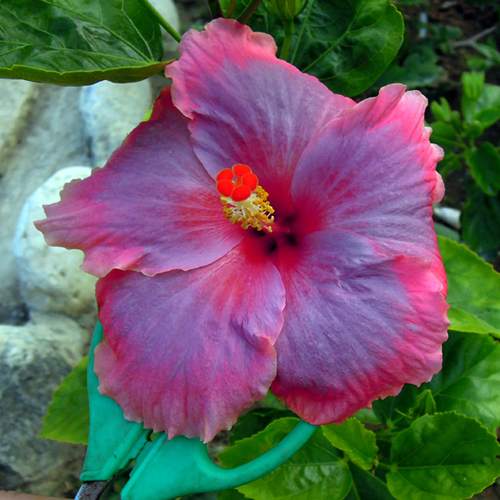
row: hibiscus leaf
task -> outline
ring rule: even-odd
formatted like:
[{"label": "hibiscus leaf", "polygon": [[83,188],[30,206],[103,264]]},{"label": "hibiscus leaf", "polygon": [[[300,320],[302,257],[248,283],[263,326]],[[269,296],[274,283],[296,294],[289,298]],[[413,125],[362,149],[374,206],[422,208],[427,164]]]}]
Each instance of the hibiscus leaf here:
[{"label": "hibiscus leaf", "polygon": [[88,440],[90,418],[87,388],[87,372],[88,356],[86,356],[63,381],[57,390],[53,393],[53,398],[43,422],[43,427],[40,433],[40,437],[60,441],[72,443],[87,444]]},{"label": "hibiscus leaf", "polygon": [[283,408],[281,409],[267,408],[256,408],[239,419],[233,428],[229,437],[230,444],[234,444],[237,441],[251,436],[265,429],[268,424],[277,419],[285,417],[294,416],[292,412]]},{"label": "hibiscus leaf", "polygon": [[399,500],[455,500],[469,498],[494,482],[500,473],[500,461],[496,458],[500,451],[500,447],[495,436],[474,419],[454,413],[445,413],[423,416],[417,420],[407,429],[398,434],[391,449],[391,471],[386,475],[389,491]]},{"label": "hibiscus leaf", "polygon": [[500,337],[500,274],[495,271],[492,266],[481,259],[473,252],[463,245],[446,238],[438,237],[439,245],[448,280],[448,295],[447,300],[450,306],[448,314],[451,324],[450,329],[467,332],[488,333]]},{"label": "hibiscus leaf", "polygon": [[[308,442],[287,461],[280,467],[258,480],[237,488],[242,493],[247,497],[257,500],[306,500],[313,498],[317,500],[341,500],[347,495],[352,483],[351,475],[348,467],[338,452],[323,435],[322,430],[318,429]],[[217,455],[222,466],[232,468],[243,464],[261,455],[284,438],[297,424],[298,418],[283,418],[273,422],[263,431],[249,438],[241,440]]]},{"label": "hibiscus leaf", "polygon": [[478,420],[492,431],[500,426],[500,374],[497,369],[500,364],[500,345],[488,336],[480,334],[466,333],[450,331],[449,339],[443,346],[443,369],[432,378],[431,382],[423,384],[419,387],[407,383],[398,396],[375,401],[372,407],[382,421],[395,423],[400,427],[405,426],[425,412],[415,404],[417,399],[430,391],[438,412],[455,411]]},{"label": "hibiscus leaf", "polygon": [[394,59],[403,41],[404,27],[402,16],[388,0],[311,0],[296,22],[294,38],[292,43],[290,62],[303,71],[317,77],[334,92],[349,96],[358,95],[372,85]]},{"label": "hibiscus leaf", "polygon": [[333,446],[344,451],[355,464],[366,470],[370,469],[375,465],[378,451],[375,433],[369,430],[356,418],[350,418],[341,424],[333,424],[321,426],[323,433]]},{"label": "hibiscus leaf", "polygon": [[389,491],[386,484],[380,479],[372,473],[364,470],[350,463],[349,466],[353,479],[353,485],[348,495],[345,500],[394,500],[394,498]]},{"label": "hibiscus leaf", "polygon": [[429,384],[424,384],[421,389],[430,388],[434,397],[438,411],[443,412],[452,410],[476,419],[492,431],[500,426],[500,373],[498,369],[500,365],[500,344],[488,336],[477,334],[454,332],[450,332],[450,339],[444,344],[443,355],[444,359],[442,371],[435,375]]},{"label": "hibiscus leaf", "polygon": [[163,53],[160,27],[138,0],[87,0],[83,2],[76,0],[7,0],[0,3],[0,77],[21,79],[65,85],[88,85],[104,79],[116,82],[138,81],[160,72],[166,63],[159,62]]},{"label": "hibiscus leaf", "polygon": [[485,141],[477,148],[472,149],[466,158],[467,163],[473,176],[477,183],[484,193],[490,196],[496,196],[500,189],[500,154],[491,142]]},{"label": "hibiscus leaf", "polygon": [[468,186],[467,191],[467,200],[463,208],[461,217],[462,231],[462,239],[474,250],[480,252],[486,252],[497,249],[500,244],[500,195],[494,196],[487,196],[475,183]]}]

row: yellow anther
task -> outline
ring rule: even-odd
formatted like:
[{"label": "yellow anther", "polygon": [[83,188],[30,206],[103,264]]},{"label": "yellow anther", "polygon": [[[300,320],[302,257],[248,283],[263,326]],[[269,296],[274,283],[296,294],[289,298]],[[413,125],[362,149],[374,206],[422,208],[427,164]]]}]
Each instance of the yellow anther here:
[{"label": "yellow anther", "polygon": [[240,201],[234,201],[231,197],[222,196],[221,201],[224,205],[222,209],[227,219],[231,221],[234,225],[241,224],[242,229],[246,229],[252,227],[258,230],[266,229],[268,232],[272,232],[271,224],[274,220],[274,210],[267,200],[268,194],[261,186],[257,186],[248,199]]}]

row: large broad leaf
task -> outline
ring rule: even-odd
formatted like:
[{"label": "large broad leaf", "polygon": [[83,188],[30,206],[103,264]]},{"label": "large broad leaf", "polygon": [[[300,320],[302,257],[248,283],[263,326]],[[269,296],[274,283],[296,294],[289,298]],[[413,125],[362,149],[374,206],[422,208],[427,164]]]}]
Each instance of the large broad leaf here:
[{"label": "large broad leaf", "polygon": [[437,410],[441,412],[454,410],[458,412],[474,418],[493,431],[500,426],[500,344],[488,336],[468,333],[450,332],[450,337],[443,348],[443,368],[441,372],[434,376],[431,382],[423,385],[422,389],[430,388],[436,403]]},{"label": "large broad leaf", "polygon": [[463,245],[442,237],[438,237],[439,246],[448,279],[448,295],[447,300],[450,306],[448,316],[451,322],[450,329],[460,331],[482,333],[489,333],[500,337],[500,274],[495,271],[492,266],[481,259],[473,252]]},{"label": "large broad leaf", "polygon": [[66,442],[73,443],[87,444],[88,440],[90,418],[87,388],[87,372],[88,356],[83,359],[63,381],[59,388],[55,391],[53,398],[43,422],[43,427],[40,433],[40,437]]},{"label": "large broad leaf", "polygon": [[403,41],[404,27],[402,16],[388,0],[310,0],[307,9],[301,14],[292,46],[290,61],[303,71],[317,77],[333,91],[348,96],[355,96],[370,87],[394,59]]},{"label": "large broad leaf", "polygon": [[[398,396],[375,401],[372,406],[380,419],[392,426],[404,427],[424,413],[432,413],[429,407],[440,412],[455,411],[476,419],[492,431],[500,426],[500,373],[498,369],[500,365],[500,345],[488,336],[479,334],[456,332],[451,331],[449,339],[443,346],[443,369],[432,378],[431,382],[418,387],[407,384]],[[434,403],[434,408],[430,405],[423,405],[427,400]]]},{"label": "large broad leaf", "polygon": [[496,458],[500,451],[500,447],[495,436],[474,419],[453,413],[444,413],[431,416],[425,415],[414,422],[411,426],[396,437],[391,452],[392,469],[387,475],[387,485],[393,496],[400,500],[457,500],[469,498],[494,482],[500,473],[500,461]]},{"label": "large broad leaf", "polygon": [[356,418],[350,418],[341,424],[333,424],[321,426],[323,433],[333,446],[344,451],[355,464],[366,470],[370,469],[376,465],[376,460],[378,451],[375,433],[369,430]]},{"label": "large broad leaf", "polygon": [[160,26],[137,0],[18,0],[3,0],[0,4],[0,77],[15,78],[66,85],[88,85],[104,79],[116,82],[127,82],[138,81],[160,72],[166,63],[159,62],[163,54]]},{"label": "large broad leaf", "polygon": [[394,500],[394,498],[389,491],[386,484],[372,473],[357,467],[352,462],[349,466],[353,480],[352,488],[345,500]]},{"label": "large broad leaf", "polygon": [[[302,71],[317,77],[334,92],[349,96],[356,96],[371,86],[393,60],[403,40],[404,27],[401,15],[389,0],[310,0],[306,8],[295,21],[295,30],[288,60]],[[256,31],[264,31],[272,34],[281,48],[283,43],[284,28],[282,23],[263,9],[259,9],[256,15],[250,19],[249,25]]]},{"label": "large broad leaf", "polygon": [[[323,435],[319,428],[308,442],[283,465],[260,479],[236,489],[247,497],[258,500],[342,500],[351,488],[352,480],[350,472],[344,460],[340,457],[338,452]],[[263,431],[249,438],[241,440],[217,455],[222,466],[232,468],[243,464],[256,457],[261,455],[284,438],[294,427],[298,423],[298,418],[284,418],[273,422]]]}]

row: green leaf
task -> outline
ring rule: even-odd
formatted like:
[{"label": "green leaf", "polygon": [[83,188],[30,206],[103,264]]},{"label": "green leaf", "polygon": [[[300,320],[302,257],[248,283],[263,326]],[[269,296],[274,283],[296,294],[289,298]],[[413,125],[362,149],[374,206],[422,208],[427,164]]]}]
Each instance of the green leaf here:
[{"label": "green leaf", "polygon": [[448,293],[447,300],[450,306],[448,316],[451,322],[450,329],[467,332],[483,333],[489,333],[500,337],[500,274],[495,271],[492,266],[481,259],[473,252],[463,245],[442,237],[438,237],[439,246],[448,279]]},{"label": "green leaf", "polygon": [[446,237],[453,240],[453,241],[460,242],[460,237],[458,233],[454,230],[442,224],[435,222],[434,223],[434,229],[437,235],[440,236]]},{"label": "green leaf", "polygon": [[[250,498],[257,500],[341,500],[347,495],[352,483],[350,471],[345,461],[340,457],[338,452],[323,435],[322,430],[318,429],[309,441],[283,465],[259,480],[237,488],[241,493]],[[263,431],[249,438],[241,440],[217,455],[222,466],[232,468],[243,464],[261,455],[285,437],[294,427],[298,423],[298,418],[284,418],[273,422]]]},{"label": "green leaf", "polygon": [[[303,71],[317,77],[334,92],[349,96],[355,96],[370,87],[395,57],[403,40],[404,25],[401,15],[389,0],[310,0],[308,6],[301,14],[296,22],[294,38],[292,42],[290,62]],[[283,39],[280,33],[278,40]]]},{"label": "green leaf", "polygon": [[443,148],[446,153],[451,153],[459,146],[458,141],[458,135],[456,131],[452,125],[441,121],[437,121],[430,125],[432,129],[431,140],[432,142],[436,143]]},{"label": "green leaf", "polygon": [[450,332],[450,339],[444,344],[443,353],[443,368],[428,384],[424,384],[421,389],[430,388],[434,396],[437,408],[439,412],[454,411],[475,418],[492,431],[500,426],[500,344],[487,335],[456,332]]},{"label": "green leaf", "polygon": [[84,2],[77,0],[4,0],[0,6],[0,77],[21,79],[65,85],[87,85],[102,80],[117,82],[127,82],[138,81],[160,72],[167,63],[159,61],[163,55],[161,31],[158,24],[137,0],[88,0]]},{"label": "green leaf", "polygon": [[500,155],[496,148],[490,142],[484,141],[479,147],[472,150],[467,157],[467,163],[475,180],[481,189],[489,196],[496,196],[500,189]]},{"label": "green leaf", "polygon": [[373,474],[355,466],[354,464],[350,463],[349,466],[353,479],[353,485],[346,499],[347,500],[394,500],[385,483]]},{"label": "green leaf", "polygon": [[491,250],[496,250],[500,244],[500,201],[499,196],[487,196],[476,184],[471,184],[467,190],[467,200],[463,208],[461,217],[462,231],[462,238],[472,249],[478,252],[487,252]]},{"label": "green leaf", "polygon": [[341,424],[333,424],[321,426],[323,433],[333,446],[344,451],[355,464],[364,469],[368,470],[375,466],[378,451],[375,433],[369,430],[356,418],[350,418]]},{"label": "green leaf", "polygon": [[[494,430],[500,426],[500,373],[498,369],[500,362],[500,345],[488,336],[478,334],[449,331],[449,340],[443,346],[443,369],[433,377],[430,383],[423,384],[419,387],[407,384],[398,396],[375,401],[372,406],[378,416],[391,427],[404,427],[423,413],[418,407],[416,401],[422,401],[423,396],[431,392],[438,412],[454,411],[476,419],[489,429]],[[423,408],[428,413],[433,413],[434,408]]]},{"label": "green leaf", "polygon": [[488,128],[495,124],[500,118],[500,108],[486,108],[477,113],[474,118],[482,124],[484,128]]},{"label": "green leaf", "polygon": [[476,112],[477,101],[483,92],[485,76],[484,72],[476,72],[466,72],[462,74],[462,80],[463,92],[461,105],[462,109],[462,113],[466,121],[470,123],[473,119],[477,111]]},{"label": "green leaf", "polygon": [[251,411],[241,418],[238,421],[233,428],[229,437],[229,442],[231,445],[240,440],[251,436],[263,430],[273,421],[280,418],[295,416],[291,411],[286,410],[282,407],[281,409],[267,408],[257,408]]},{"label": "green leaf", "polygon": [[451,108],[448,101],[443,97],[440,98],[440,105],[437,101],[431,102],[431,108],[432,112],[436,119],[436,120],[447,123],[451,122]]},{"label": "green leaf", "polygon": [[453,413],[425,415],[414,422],[411,427],[401,432],[395,439],[391,452],[392,471],[387,474],[387,484],[390,491],[398,500],[457,500],[469,498],[494,482],[500,473],[500,462],[496,457],[500,452],[500,447],[495,436],[474,419]]},{"label": "green leaf", "polygon": [[418,43],[410,45],[408,53],[402,62],[393,62],[375,83],[375,87],[379,88],[392,83],[403,83],[410,89],[430,85],[439,77],[444,69],[437,64],[439,59],[433,47],[425,43]]},{"label": "green leaf", "polygon": [[72,443],[87,444],[88,440],[90,417],[87,390],[87,372],[88,356],[86,356],[63,381],[58,389],[54,392],[52,401],[43,422],[43,426],[39,437]]},{"label": "green leaf", "polygon": [[484,84],[483,90],[476,103],[475,111],[476,115],[483,110],[491,108],[500,108],[500,86],[492,84]]}]

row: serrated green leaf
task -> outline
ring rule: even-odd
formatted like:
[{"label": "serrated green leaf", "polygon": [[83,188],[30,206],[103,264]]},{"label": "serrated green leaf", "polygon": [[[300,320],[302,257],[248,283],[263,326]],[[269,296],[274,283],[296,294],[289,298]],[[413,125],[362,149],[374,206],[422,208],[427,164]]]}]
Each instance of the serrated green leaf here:
[{"label": "serrated green leaf", "polygon": [[376,463],[376,459],[378,451],[375,433],[369,430],[357,419],[352,417],[348,419],[341,424],[333,424],[321,426],[323,433],[333,446],[344,451],[355,464],[366,470],[371,469]]},{"label": "serrated green leaf", "polygon": [[87,0],[83,2],[76,0],[4,0],[0,5],[0,77],[21,79],[65,85],[87,85],[102,80],[117,82],[127,82],[138,81],[160,72],[167,63],[159,62],[163,53],[161,32],[158,23],[150,17],[147,10],[137,0]]},{"label": "serrated green leaf", "polygon": [[475,184],[470,184],[467,189],[467,200],[463,208],[461,217],[462,231],[462,238],[472,249],[478,252],[486,252],[497,249],[500,244],[500,196],[488,196]]},{"label": "serrated green leaf", "polygon": [[72,443],[87,444],[88,440],[90,418],[87,388],[87,372],[88,356],[86,356],[63,381],[58,389],[54,392],[52,401],[48,408],[47,413],[44,419],[40,437],[60,441]]},{"label": "serrated green leaf", "polygon": [[396,437],[391,452],[392,471],[387,474],[387,485],[391,493],[399,500],[458,500],[471,497],[493,483],[500,473],[500,461],[496,458],[500,451],[500,447],[495,436],[474,419],[453,413],[422,416]]},{"label": "serrated green leaf", "polygon": [[467,156],[466,160],[472,174],[477,183],[486,195],[491,196],[496,196],[500,189],[500,155],[496,148],[489,142],[485,140],[478,148],[474,148]]},{"label": "serrated green leaf", "polygon": [[450,339],[445,343],[443,351],[443,368],[428,384],[424,384],[421,389],[430,388],[434,396],[437,408],[439,412],[454,411],[476,419],[492,431],[500,426],[500,344],[488,336],[477,334],[454,332],[450,332]]},{"label": "serrated green leaf", "polygon": [[389,491],[386,484],[372,473],[357,467],[350,462],[349,466],[353,479],[353,485],[346,499],[347,500],[394,500],[394,498]]},{"label": "serrated green leaf", "polygon": [[448,314],[451,323],[450,329],[459,331],[492,334],[500,337],[500,274],[495,271],[492,266],[481,259],[473,252],[463,245],[442,237],[438,237],[439,246],[448,281],[448,293],[447,300],[450,306]]},{"label": "serrated green leaf", "polygon": [[[261,479],[237,488],[241,493],[250,498],[257,500],[342,500],[351,488],[352,480],[348,466],[336,450],[318,429],[308,442],[283,465]],[[298,418],[284,418],[273,422],[263,431],[249,438],[241,440],[217,455],[222,466],[232,468],[243,464],[261,455],[285,437],[294,427],[298,423]]]}]

